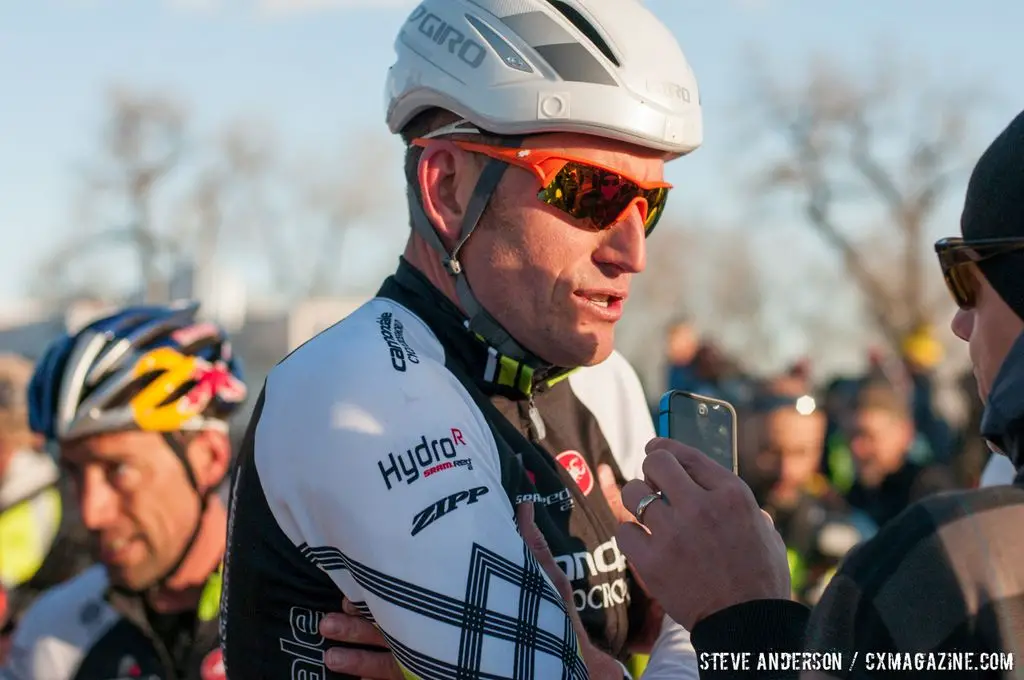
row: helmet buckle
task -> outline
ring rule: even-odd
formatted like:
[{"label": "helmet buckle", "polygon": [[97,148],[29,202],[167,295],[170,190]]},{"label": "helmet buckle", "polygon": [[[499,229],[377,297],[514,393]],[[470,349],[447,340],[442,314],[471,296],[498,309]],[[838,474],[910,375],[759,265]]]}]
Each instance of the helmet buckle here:
[{"label": "helmet buckle", "polygon": [[443,260],[443,264],[450,275],[456,276],[462,273],[462,266],[460,262],[457,258],[446,256]]}]

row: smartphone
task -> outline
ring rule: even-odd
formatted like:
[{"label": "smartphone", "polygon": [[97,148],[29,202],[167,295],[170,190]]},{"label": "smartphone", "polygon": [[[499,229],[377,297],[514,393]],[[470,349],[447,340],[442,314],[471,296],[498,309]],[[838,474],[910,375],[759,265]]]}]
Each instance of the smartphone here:
[{"label": "smartphone", "polygon": [[673,390],[664,394],[660,402],[658,423],[659,435],[678,441],[699,450],[716,462],[738,474],[737,433],[737,416],[733,406],[725,401],[684,391]]}]

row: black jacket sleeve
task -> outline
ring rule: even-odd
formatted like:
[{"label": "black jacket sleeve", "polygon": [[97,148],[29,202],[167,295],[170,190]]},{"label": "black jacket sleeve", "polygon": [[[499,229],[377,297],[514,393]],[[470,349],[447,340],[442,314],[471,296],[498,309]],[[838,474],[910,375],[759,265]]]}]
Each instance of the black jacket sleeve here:
[{"label": "black jacket sleeve", "polygon": [[[733,663],[716,664],[714,654],[750,653],[756,662],[758,652],[800,652],[803,647],[804,634],[810,611],[805,605],[787,600],[756,600],[735,605],[715,613],[697,623],[691,633],[691,641],[698,654],[698,666],[701,679],[724,680],[734,678],[755,678],[753,672],[736,669]],[[799,674],[791,671],[759,673],[755,677],[770,679],[795,678]]]}]

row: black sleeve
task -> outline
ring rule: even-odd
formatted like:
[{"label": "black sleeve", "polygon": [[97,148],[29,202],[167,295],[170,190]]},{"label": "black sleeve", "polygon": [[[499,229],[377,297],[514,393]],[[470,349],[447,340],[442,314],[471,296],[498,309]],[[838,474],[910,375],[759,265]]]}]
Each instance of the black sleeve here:
[{"label": "black sleeve", "polygon": [[[691,641],[698,654],[699,671],[701,679],[751,678],[750,671],[714,669],[703,661],[704,655],[716,653],[753,653],[780,651],[797,652],[802,650],[805,630],[810,611],[805,605],[788,600],[773,599],[751,601],[735,605],[719,611],[698,622],[691,632]],[[762,674],[758,678],[796,678],[798,673],[794,671]]]}]

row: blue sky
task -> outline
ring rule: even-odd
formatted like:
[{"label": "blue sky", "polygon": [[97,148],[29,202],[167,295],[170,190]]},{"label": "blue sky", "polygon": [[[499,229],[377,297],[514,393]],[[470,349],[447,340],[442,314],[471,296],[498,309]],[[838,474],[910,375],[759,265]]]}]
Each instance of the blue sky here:
[{"label": "blue sky", "polygon": [[[343,148],[346,140],[371,133],[384,134],[382,87],[395,33],[411,4],[398,0],[236,0],[18,0],[0,3],[0,240],[0,301],[18,298],[35,263],[70,222],[76,165],[88,159],[101,117],[104,89],[116,82],[171,91],[190,103],[199,124],[209,129],[239,114],[259,116],[274,123],[292,148]],[[859,70],[883,44],[923,64],[952,91],[965,81],[981,84],[994,96],[979,119],[977,133],[984,144],[1024,106],[1024,39],[1024,4],[1015,0],[901,0],[870,2],[850,0],[647,0],[679,38],[698,75],[705,109],[706,142],[700,151],[670,168],[669,179],[681,187],[673,207],[681,216],[700,215],[727,221],[750,219],[736,185],[750,159],[738,152],[736,112],[747,85],[744,49],[753,44],[770,56],[777,72],[800,73],[812,56],[828,54]],[[403,220],[400,200],[385,219]],[[956,213],[949,209],[949,232],[955,228]]]}]

